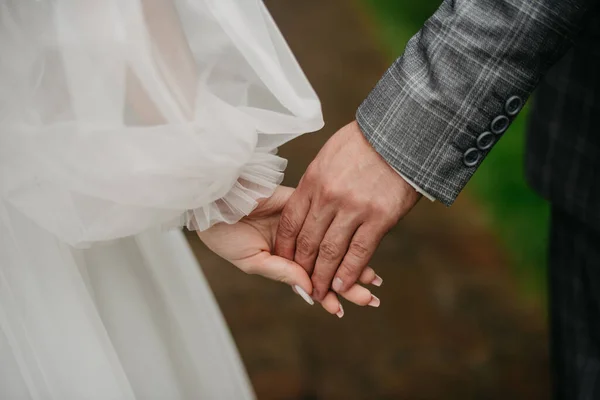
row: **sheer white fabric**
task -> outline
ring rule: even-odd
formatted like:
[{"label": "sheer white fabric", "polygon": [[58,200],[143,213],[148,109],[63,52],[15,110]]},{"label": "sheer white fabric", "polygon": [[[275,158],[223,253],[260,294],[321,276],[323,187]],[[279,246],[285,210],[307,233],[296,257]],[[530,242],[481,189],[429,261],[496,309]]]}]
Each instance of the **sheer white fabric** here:
[{"label": "sheer white fabric", "polygon": [[319,101],[265,8],[260,0],[3,0],[0,9],[0,399],[245,399],[253,396],[238,355],[215,302],[181,233],[163,231],[164,227],[186,226],[202,230],[218,222],[235,222],[255,208],[257,198],[269,196],[281,179],[286,161],[274,155],[277,147],[301,134],[323,126]]},{"label": "sheer white fabric", "polygon": [[302,133],[321,128],[320,104],[260,0],[221,0],[56,0],[52,1],[10,0],[1,2],[0,81],[2,192],[7,201],[70,245],[127,236],[158,224],[178,224],[181,220],[202,230],[219,221],[234,222],[254,208],[256,199],[272,193],[286,162],[271,153],[276,147]]}]

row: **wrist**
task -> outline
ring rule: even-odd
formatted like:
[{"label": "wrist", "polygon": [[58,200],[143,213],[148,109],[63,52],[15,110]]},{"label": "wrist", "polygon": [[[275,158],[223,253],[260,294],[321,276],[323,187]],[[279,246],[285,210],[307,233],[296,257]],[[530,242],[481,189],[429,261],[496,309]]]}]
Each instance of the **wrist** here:
[{"label": "wrist", "polygon": [[376,158],[375,163],[380,166],[383,172],[385,183],[385,187],[389,189],[390,194],[394,194],[396,206],[402,216],[409,210],[419,201],[422,196],[418,188],[401,174],[391,165],[385,159],[372,145],[367,139],[356,120],[349,125],[353,128],[350,131],[357,136],[357,140],[364,142],[364,146],[368,147],[372,156]]},{"label": "wrist", "polygon": [[417,204],[419,200],[424,196],[410,181],[406,179],[394,169],[395,176],[401,181],[400,200],[400,209],[405,213]]},{"label": "wrist", "polygon": [[431,201],[435,201],[435,198],[416,184],[404,174],[387,161],[368,140],[362,129],[356,120],[352,122],[352,123],[357,131],[361,134],[366,143],[376,152],[383,161],[394,173],[400,177],[403,183],[407,184],[410,188],[407,187],[406,190],[413,189],[419,195],[418,198],[425,197]]}]

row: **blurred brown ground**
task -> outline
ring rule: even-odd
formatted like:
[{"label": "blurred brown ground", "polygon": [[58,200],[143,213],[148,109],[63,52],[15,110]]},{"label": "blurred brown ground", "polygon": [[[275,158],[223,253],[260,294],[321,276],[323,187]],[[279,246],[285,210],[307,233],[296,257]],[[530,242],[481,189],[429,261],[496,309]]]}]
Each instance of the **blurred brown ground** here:
[{"label": "blurred brown ground", "polygon": [[[425,200],[384,239],[371,264],[385,280],[383,287],[374,291],[383,301],[380,309],[345,306],[346,316],[341,320],[324,312],[319,306],[309,307],[286,286],[243,274],[212,254],[190,233],[190,240],[209,280],[238,345],[259,399],[549,399],[547,337],[543,308],[535,300],[527,301],[519,292],[506,259],[489,229],[485,217],[468,197],[462,196],[451,209]],[[370,23],[351,0],[266,0],[267,4],[322,101],[327,127],[320,132],[302,137],[285,146],[280,153],[290,160],[285,184],[294,185],[322,145],[335,130],[352,120],[357,107],[387,67],[387,62],[370,29]]]}]

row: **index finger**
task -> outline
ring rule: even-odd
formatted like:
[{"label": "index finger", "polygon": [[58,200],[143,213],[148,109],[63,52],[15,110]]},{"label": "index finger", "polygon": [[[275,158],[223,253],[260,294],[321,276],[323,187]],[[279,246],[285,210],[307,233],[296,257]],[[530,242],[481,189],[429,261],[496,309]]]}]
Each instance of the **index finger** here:
[{"label": "index finger", "polygon": [[[266,251],[263,251],[249,258],[234,263],[243,271],[249,274],[259,275],[269,279],[287,284],[293,287],[297,286],[310,296],[313,290],[312,283],[309,276],[302,266],[292,261],[271,254]],[[310,298],[304,299],[311,304]]]},{"label": "index finger", "polygon": [[274,254],[289,260],[294,260],[297,237],[304,223],[310,207],[310,199],[300,191],[296,190],[291,196],[283,209],[278,226],[276,236],[274,248]]}]

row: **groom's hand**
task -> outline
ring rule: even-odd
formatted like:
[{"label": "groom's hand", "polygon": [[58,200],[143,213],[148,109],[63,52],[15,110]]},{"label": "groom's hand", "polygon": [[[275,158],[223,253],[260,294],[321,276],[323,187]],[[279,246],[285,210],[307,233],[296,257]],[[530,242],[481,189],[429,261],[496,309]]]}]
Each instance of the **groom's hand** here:
[{"label": "groom's hand", "polygon": [[[209,229],[198,233],[199,237],[211,250],[243,271],[249,274],[258,274],[273,280],[280,281],[288,284],[309,303],[314,304],[309,296],[312,292],[312,286],[310,277],[302,267],[292,261],[273,255],[273,245],[278,224],[284,206],[294,189],[279,186],[275,191],[272,197],[260,200],[255,210],[248,216],[234,224],[223,223],[215,225]],[[357,283],[341,295],[347,300],[358,305],[364,306],[368,305],[375,306],[379,305],[379,300],[366,288]],[[343,307],[334,293],[330,292],[320,302],[324,309],[340,318],[344,315]],[[370,268],[365,268],[358,281],[363,285],[373,284],[378,287],[381,283],[381,278],[376,275],[374,270]],[[300,289],[305,292],[303,295]]]},{"label": "groom's hand", "polygon": [[356,122],[352,122],[331,137],[308,168],[297,189],[286,204],[279,223],[275,247],[275,254],[300,264],[312,277],[314,298],[321,301],[331,286],[337,293],[343,293],[355,283],[366,266],[383,236],[416,204],[420,195],[394,171],[366,140]]}]

